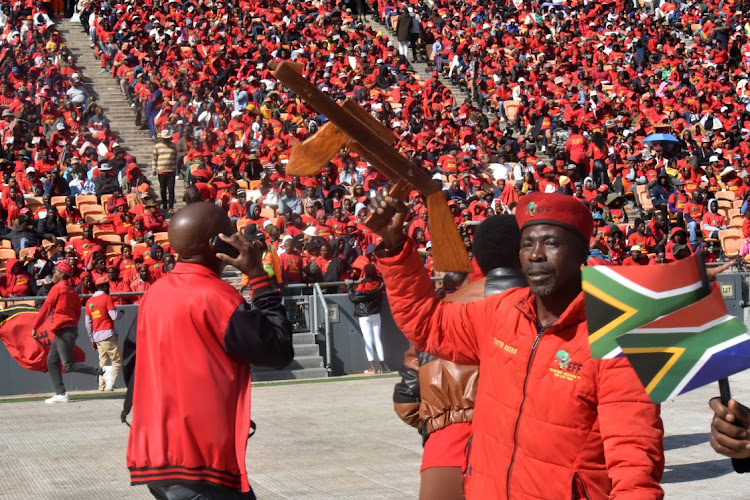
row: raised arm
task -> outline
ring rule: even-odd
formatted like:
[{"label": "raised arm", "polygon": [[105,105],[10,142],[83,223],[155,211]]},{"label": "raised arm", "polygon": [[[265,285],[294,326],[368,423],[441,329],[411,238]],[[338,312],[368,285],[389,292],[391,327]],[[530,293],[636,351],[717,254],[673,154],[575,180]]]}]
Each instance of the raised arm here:
[{"label": "raised arm", "polygon": [[412,241],[406,238],[402,230],[405,206],[380,191],[373,199],[370,209],[373,213],[389,205],[397,213],[383,226],[375,226],[379,218],[369,218],[370,229],[383,237],[383,242],[376,252],[380,270],[384,279],[392,313],[397,325],[418,350],[427,352],[435,356],[463,364],[479,364],[480,351],[486,343],[481,337],[488,330],[480,324],[476,324],[473,318],[488,318],[500,295],[469,304],[445,303],[438,299],[427,271]]}]

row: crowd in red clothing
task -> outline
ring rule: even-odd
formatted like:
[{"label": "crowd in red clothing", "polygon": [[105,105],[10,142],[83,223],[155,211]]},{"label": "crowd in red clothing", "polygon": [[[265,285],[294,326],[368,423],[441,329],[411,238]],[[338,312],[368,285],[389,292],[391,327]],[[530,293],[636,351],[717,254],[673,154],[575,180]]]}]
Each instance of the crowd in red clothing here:
[{"label": "crowd in red clothing", "polygon": [[[456,221],[470,250],[474,225],[496,213],[512,213],[528,191],[562,192],[578,198],[603,219],[601,231],[592,237],[592,256],[622,264],[668,261],[691,253],[701,244],[718,251],[713,241],[730,222],[726,206],[711,210],[708,201],[727,190],[741,203],[750,189],[747,110],[747,74],[750,58],[745,3],[708,1],[676,5],[669,2],[484,2],[376,2],[373,13],[393,32],[367,24],[353,3],[325,1],[285,2],[274,0],[265,3],[205,1],[135,5],[131,2],[85,5],[81,15],[104,69],[117,79],[125,99],[138,111],[138,119],[155,136],[167,129],[176,145],[178,168],[189,187],[186,198],[219,202],[233,218],[253,222],[269,253],[279,251],[280,283],[307,280],[321,270],[307,269],[321,246],[332,246],[323,253],[344,262],[329,279],[346,277],[350,263],[379,242],[361,223],[361,208],[386,180],[352,151],[344,151],[316,178],[297,179],[284,172],[291,148],[314,133],[326,120],[273,78],[268,63],[281,59],[300,62],[305,77],[336,99],[353,99],[394,131],[399,151],[442,182]],[[418,192],[413,194],[407,230],[431,265],[426,209]],[[428,57],[431,67],[427,74],[416,74],[402,50],[401,18],[412,20],[414,57]],[[450,77],[465,93],[456,96],[443,82]],[[643,224],[628,219],[628,210],[641,212]],[[652,134],[668,134],[658,140],[643,141]]]}]

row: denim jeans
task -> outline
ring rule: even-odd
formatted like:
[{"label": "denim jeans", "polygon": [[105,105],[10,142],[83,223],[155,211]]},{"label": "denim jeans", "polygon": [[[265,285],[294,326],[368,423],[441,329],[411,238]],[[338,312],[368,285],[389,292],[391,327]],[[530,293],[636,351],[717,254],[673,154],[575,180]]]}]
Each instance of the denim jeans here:
[{"label": "denim jeans", "polygon": [[103,373],[102,367],[79,363],[74,361],[74,348],[78,334],[78,329],[75,327],[66,327],[56,332],[48,354],[47,360],[48,368],[56,394],[61,395],[66,393],[60,368],[60,362],[62,362],[63,369],[67,372],[74,372],[88,374],[98,376]]}]

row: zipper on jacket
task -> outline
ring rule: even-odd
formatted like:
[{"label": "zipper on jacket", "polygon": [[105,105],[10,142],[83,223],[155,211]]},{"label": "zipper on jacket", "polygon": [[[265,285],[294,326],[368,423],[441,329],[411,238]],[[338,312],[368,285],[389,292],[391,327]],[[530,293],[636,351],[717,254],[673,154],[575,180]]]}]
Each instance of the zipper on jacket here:
[{"label": "zipper on jacket", "polygon": [[508,467],[506,482],[506,498],[510,500],[510,482],[512,470],[517,449],[517,436],[521,417],[526,397],[526,390],[532,362],[538,345],[542,337],[545,328],[540,328],[533,344],[527,365],[523,386],[522,399],[519,409],[518,415],[515,424],[513,436],[513,449],[509,466]]},{"label": "zipper on jacket", "polygon": [[582,478],[578,472],[573,474],[572,484],[572,500],[579,500],[579,498],[576,494],[576,485],[580,485],[584,500],[590,500],[585,484]]},{"label": "zipper on jacket", "polygon": [[469,462],[470,461],[471,447],[472,449],[473,434],[467,441],[465,448],[465,454],[466,472],[464,480],[464,490],[465,488],[465,480],[471,477],[471,466]]}]

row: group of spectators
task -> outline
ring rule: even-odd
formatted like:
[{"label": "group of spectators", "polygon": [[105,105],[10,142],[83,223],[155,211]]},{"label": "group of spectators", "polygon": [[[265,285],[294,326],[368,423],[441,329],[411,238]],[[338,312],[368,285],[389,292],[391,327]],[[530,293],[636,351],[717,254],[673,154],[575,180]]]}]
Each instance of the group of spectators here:
[{"label": "group of spectators", "polygon": [[[4,249],[5,274],[0,277],[0,294],[4,297],[46,295],[51,287],[54,264],[61,259],[67,260],[75,270],[74,282],[81,293],[93,293],[95,279],[110,276],[112,292],[141,291],[175,263],[167,245],[165,249],[153,242],[155,233],[166,231],[164,216],[155,208],[155,194],[137,165],[137,160],[119,145],[101,108],[83,85],[84,77],[51,18],[61,16],[60,9],[72,10],[72,6],[34,2],[3,3],[0,9],[0,124],[0,239],[10,241],[10,248]],[[96,204],[103,202],[100,213],[83,216],[78,195],[94,195]],[[137,298],[117,298],[118,303],[137,302]],[[105,241],[96,237],[104,234],[116,236]],[[76,236],[67,234],[72,225],[76,227]],[[15,252],[15,258],[7,258],[7,251]]]},{"label": "group of spectators", "polygon": [[[740,200],[748,194],[747,106],[748,26],[743,3],[638,3],[424,2],[372,4],[373,12],[392,32],[365,23],[362,2],[172,2],[147,5],[80,2],[77,8],[104,70],[118,80],[125,101],[137,111],[136,119],[175,152],[173,177],[159,166],[163,210],[173,209],[169,183],[178,178],[187,183],[186,201],[207,200],[221,204],[236,220],[249,219],[249,231],[269,249],[269,267],[280,284],[318,280],[339,281],[360,274],[378,240],[361,223],[368,197],[387,180],[351,151],[340,154],[315,178],[298,179],[284,172],[291,148],[314,133],[326,120],[273,78],[268,63],[282,58],[301,62],[305,77],[337,99],[352,98],[394,131],[397,149],[441,182],[469,251],[474,226],[494,213],[513,213],[522,196],[531,191],[563,191],[588,203],[600,229],[592,238],[593,258],[618,263],[664,262],[688,254],[725,225],[709,203],[718,191],[734,191]],[[119,147],[106,119],[83,85],[74,60],[42,6],[3,5],[1,70],[6,78],[0,89],[2,155],[6,188],[16,182],[15,196],[2,197],[4,222],[12,232],[20,215],[38,219],[24,207],[24,196],[128,193],[152,191],[133,157]],[[424,200],[414,192],[407,229],[431,267],[430,237]],[[645,187],[659,217],[641,207],[637,191]],[[413,59],[429,59],[429,72],[420,75],[410,66],[408,47]],[[643,142],[651,133],[669,133],[677,141]],[[642,210],[643,224],[628,219],[628,209]],[[444,82],[448,77],[461,88],[457,96]]]},{"label": "group of spectators", "polygon": [[[118,80],[125,101],[137,110],[137,120],[174,149],[175,175],[187,184],[186,201],[207,200],[220,203],[235,220],[250,219],[250,233],[279,255],[267,257],[279,284],[326,279],[334,282],[351,276],[352,264],[379,243],[361,223],[368,197],[387,180],[350,150],[338,155],[318,177],[298,179],[284,172],[291,148],[314,133],[327,120],[273,78],[269,62],[284,59],[300,62],[304,76],[337,100],[353,99],[394,131],[398,150],[441,182],[469,251],[475,225],[495,213],[513,213],[523,195],[532,191],[560,191],[577,197],[589,206],[599,228],[592,238],[592,259],[624,264],[661,263],[688,255],[707,239],[711,242],[723,226],[710,202],[718,191],[733,191],[742,200],[750,187],[745,168],[750,163],[747,77],[750,49],[744,2],[553,2],[379,2],[369,5],[388,31],[365,22],[364,3],[273,0],[265,3],[206,1],[169,2],[135,7],[134,1],[111,4],[80,2],[81,18],[104,70]],[[422,197],[414,192],[407,229],[431,268],[428,217]],[[429,72],[419,75],[408,60],[429,60]],[[645,188],[655,208],[641,206],[637,191]],[[665,133],[675,138],[643,142],[647,135]],[[449,78],[462,89],[456,94],[444,82]],[[628,212],[641,212],[642,221],[628,219]],[[163,209],[173,207],[163,194]]]}]

